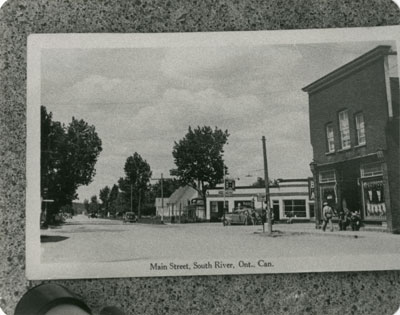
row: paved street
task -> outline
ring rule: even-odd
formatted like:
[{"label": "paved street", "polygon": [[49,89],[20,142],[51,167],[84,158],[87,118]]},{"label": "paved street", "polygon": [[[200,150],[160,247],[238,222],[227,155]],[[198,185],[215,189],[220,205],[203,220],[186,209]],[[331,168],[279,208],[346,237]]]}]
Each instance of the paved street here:
[{"label": "paved street", "polygon": [[77,216],[72,219],[67,220],[67,224],[55,229],[42,230],[42,263],[67,262],[101,262],[164,259],[224,259],[224,258],[265,256],[272,257],[291,257],[324,256],[360,254],[395,254],[400,253],[400,236],[382,232],[364,231],[357,232],[347,231],[324,232],[315,229],[313,224],[309,223],[285,224],[277,224],[273,226],[274,231],[279,231],[276,237],[268,237],[262,234],[262,226],[231,226],[223,227],[221,223],[153,225],[134,223],[123,223],[119,220],[97,219],[89,219],[84,216]]}]

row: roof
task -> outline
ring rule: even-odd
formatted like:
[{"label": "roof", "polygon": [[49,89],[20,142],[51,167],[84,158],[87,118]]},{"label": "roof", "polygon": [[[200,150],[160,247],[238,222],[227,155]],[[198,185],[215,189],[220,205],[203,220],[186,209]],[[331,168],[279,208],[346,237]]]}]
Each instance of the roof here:
[{"label": "roof", "polygon": [[187,185],[186,186],[182,186],[180,187],[172,193],[170,197],[169,196],[168,204],[173,204],[178,202],[185,194],[188,190],[193,190],[195,189]]},{"label": "roof", "polygon": [[[269,187],[272,188],[276,188],[284,185],[295,184],[297,183],[301,185],[305,184],[308,185],[309,178],[303,178],[293,179],[295,178],[289,179],[283,179],[279,178],[281,179],[277,179],[277,184],[270,184]],[[254,186],[237,186],[236,185],[235,190],[248,189],[265,189],[265,187],[264,186],[260,187]],[[219,190],[219,191],[223,190],[223,186],[216,186],[218,187],[207,189],[210,191],[215,190]]]},{"label": "roof", "polygon": [[350,74],[355,72],[363,68],[369,64],[384,56],[395,53],[391,51],[391,46],[387,45],[380,45],[357,58],[350,62],[340,67],[317,80],[303,88],[302,90],[309,93],[313,93],[333,83],[342,79]]}]

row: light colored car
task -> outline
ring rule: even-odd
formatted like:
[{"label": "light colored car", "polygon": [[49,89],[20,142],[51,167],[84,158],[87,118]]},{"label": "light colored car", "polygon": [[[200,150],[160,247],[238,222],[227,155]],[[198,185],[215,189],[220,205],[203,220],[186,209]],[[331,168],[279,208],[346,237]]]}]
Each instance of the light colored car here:
[{"label": "light colored car", "polygon": [[225,214],[225,219],[223,216],[222,221],[224,226],[227,225],[253,225],[262,224],[262,214],[261,209],[256,209],[254,210],[250,208],[238,208],[240,209],[235,209],[231,212]]},{"label": "light colored car", "polygon": [[250,213],[251,209],[243,208],[241,209],[235,209],[231,212],[230,213],[226,213],[222,220],[224,226],[226,225],[230,225],[239,224],[244,225],[251,224],[250,221],[251,223]]}]

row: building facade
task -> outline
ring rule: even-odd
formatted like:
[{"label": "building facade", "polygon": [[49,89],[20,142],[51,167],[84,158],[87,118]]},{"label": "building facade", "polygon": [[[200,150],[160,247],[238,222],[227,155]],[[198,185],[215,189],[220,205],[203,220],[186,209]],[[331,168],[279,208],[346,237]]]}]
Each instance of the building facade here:
[{"label": "building facade", "polygon": [[[192,200],[198,198],[198,191],[193,188],[189,186],[183,186],[175,190],[168,199],[167,203],[164,206],[164,210],[163,217],[179,217],[187,211],[188,206],[191,206]],[[198,214],[201,215],[204,217],[204,214]]]},{"label": "building facade", "polygon": [[338,210],[346,208],[352,211],[360,211],[364,223],[387,225],[388,230],[394,233],[400,233],[400,212],[399,191],[400,187],[399,121],[399,83],[398,76],[390,75],[397,72],[397,63],[391,46],[379,46],[303,88],[309,94],[309,113],[311,144],[313,148],[313,160],[310,166],[313,173],[316,202],[315,207],[317,223],[321,220],[322,203],[326,201]]},{"label": "building facade", "polygon": [[[280,179],[277,184],[270,186],[270,204],[273,211],[275,220],[286,220],[290,218],[294,220],[311,221],[314,217],[314,201],[310,200],[309,179]],[[250,186],[242,187],[238,186],[231,192],[225,192],[225,197],[223,187],[208,190],[206,198],[206,212],[207,220],[214,222],[220,221],[223,216],[224,201],[228,213],[241,206],[246,207],[265,208],[264,200],[265,196],[265,188],[258,188]]]}]

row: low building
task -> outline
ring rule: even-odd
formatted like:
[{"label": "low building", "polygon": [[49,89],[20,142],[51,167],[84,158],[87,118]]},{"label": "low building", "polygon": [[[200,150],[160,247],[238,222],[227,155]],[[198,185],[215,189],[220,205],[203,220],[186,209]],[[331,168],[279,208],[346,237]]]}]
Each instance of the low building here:
[{"label": "low building", "polygon": [[191,203],[193,199],[198,198],[198,191],[191,187],[186,185],[179,188],[172,193],[168,200],[166,210],[165,208],[164,217],[179,217],[184,214],[188,207]]},{"label": "low building", "polygon": [[[270,186],[270,203],[274,216],[275,220],[288,220],[289,218],[300,221],[311,221],[314,217],[314,201],[310,199],[309,179],[281,179],[274,185]],[[224,201],[228,213],[241,206],[259,208],[265,207],[264,201],[265,195],[265,188],[258,188],[251,186],[238,186],[231,192],[225,192],[225,197],[223,187],[208,190],[206,201],[206,213],[207,219],[213,222],[220,221],[223,216]]]}]

